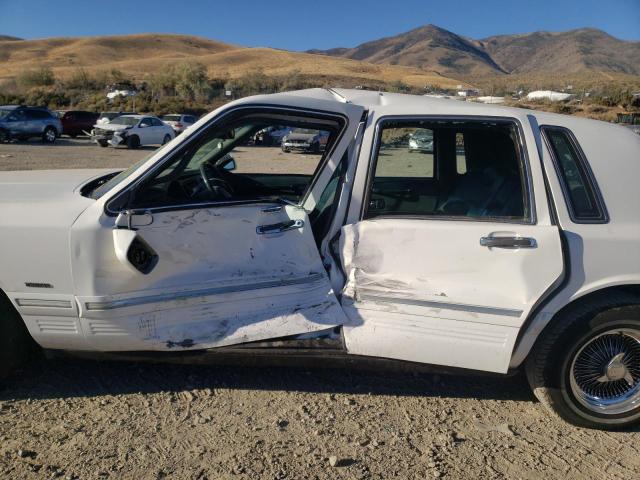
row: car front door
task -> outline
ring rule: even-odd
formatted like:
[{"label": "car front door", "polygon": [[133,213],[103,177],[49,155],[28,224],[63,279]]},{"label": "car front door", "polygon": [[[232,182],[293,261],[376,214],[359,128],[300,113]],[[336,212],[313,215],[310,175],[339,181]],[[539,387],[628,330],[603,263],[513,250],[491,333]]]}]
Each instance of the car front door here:
[{"label": "car front door", "polygon": [[[115,195],[106,195],[78,219],[71,233],[75,285],[83,331],[91,348],[103,350],[150,350],[201,349],[327,330],[347,321],[333,291],[316,246],[309,216],[354,137],[363,109],[358,106],[329,101],[316,101],[313,111],[284,107],[270,108],[263,106],[233,110],[187,136],[150,169]],[[251,135],[275,122],[331,131],[330,147],[323,156],[282,155],[278,147],[266,148],[251,144]]]},{"label": "car front door", "polygon": [[140,144],[145,145],[158,143],[157,140],[157,133],[155,128],[154,128],[150,117],[145,117],[140,120],[137,130],[136,134],[137,133],[140,139]]},{"label": "car front door", "polygon": [[[563,276],[563,264],[560,233],[550,218],[536,149],[525,147],[524,132],[517,121],[509,119],[471,119],[431,120],[427,117],[397,119],[389,118],[378,121],[370,168],[368,158],[359,162],[359,176],[364,200],[352,204],[347,225],[342,229],[340,248],[346,281],[341,303],[352,322],[343,329],[348,353],[367,355],[496,372],[506,372],[519,330],[536,305]],[[433,137],[434,145],[431,149],[417,152],[408,144],[413,134],[426,132]]]}]

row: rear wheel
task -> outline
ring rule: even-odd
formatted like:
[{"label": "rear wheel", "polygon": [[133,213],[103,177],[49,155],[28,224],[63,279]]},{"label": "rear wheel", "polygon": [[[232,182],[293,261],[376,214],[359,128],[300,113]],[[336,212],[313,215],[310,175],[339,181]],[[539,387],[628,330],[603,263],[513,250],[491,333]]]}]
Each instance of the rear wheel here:
[{"label": "rear wheel", "polygon": [[163,139],[162,144],[163,146],[171,141],[171,136],[168,134],[166,134]]},{"label": "rear wheel", "polygon": [[42,137],[42,141],[45,143],[54,143],[57,137],[57,132],[55,128],[53,127],[46,127],[44,131]]},{"label": "rear wheel", "polygon": [[37,346],[29,334],[25,325],[20,316],[6,296],[0,291],[0,378],[7,376],[29,360],[37,350]]},{"label": "rear wheel", "polygon": [[100,147],[108,147],[108,142],[105,140],[98,140],[97,142]]},{"label": "rear wheel", "polygon": [[10,137],[9,132],[3,129],[0,129],[0,143],[5,143],[9,141]]},{"label": "rear wheel", "polygon": [[565,420],[577,426],[601,429],[623,429],[640,423],[640,306],[636,297],[622,295],[617,298],[609,298],[566,311],[556,324],[540,338],[526,364],[527,376],[536,396],[548,408]]},{"label": "rear wheel", "polygon": [[133,135],[129,137],[128,137],[126,141],[127,148],[131,149],[135,149],[139,147],[140,145],[140,141],[138,136],[137,135]]}]

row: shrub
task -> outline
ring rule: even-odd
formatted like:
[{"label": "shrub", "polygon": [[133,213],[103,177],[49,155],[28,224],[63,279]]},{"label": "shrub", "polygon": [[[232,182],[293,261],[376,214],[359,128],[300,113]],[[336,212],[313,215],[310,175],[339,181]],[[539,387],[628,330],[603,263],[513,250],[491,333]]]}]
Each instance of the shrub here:
[{"label": "shrub", "polygon": [[52,70],[47,67],[43,67],[35,70],[28,70],[21,73],[17,78],[17,83],[21,86],[27,88],[46,86],[52,86],[55,82],[55,77]]}]

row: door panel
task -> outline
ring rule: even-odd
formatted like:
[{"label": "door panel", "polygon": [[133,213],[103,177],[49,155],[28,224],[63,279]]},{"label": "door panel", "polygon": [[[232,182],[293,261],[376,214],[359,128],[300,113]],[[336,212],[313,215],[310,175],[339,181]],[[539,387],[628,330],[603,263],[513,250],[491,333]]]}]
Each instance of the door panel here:
[{"label": "door panel", "polygon": [[[417,219],[387,219],[363,221],[343,228],[341,240],[342,263],[349,278],[341,301],[352,324],[344,328],[345,340],[349,353],[402,359],[413,361],[506,373],[518,331],[536,303],[561,278],[563,261],[558,228],[553,226],[466,221],[448,221]],[[482,238],[504,239],[496,243],[510,242],[504,238],[534,238],[533,248],[504,248],[480,245]]]},{"label": "door panel", "polygon": [[[96,270],[85,269],[78,278],[82,291],[78,298],[83,329],[93,347],[102,350],[169,350],[177,348],[208,348],[322,330],[344,323],[345,318],[332,290],[315,245],[305,212],[297,207],[264,204],[257,205],[162,212],[154,212],[151,225],[137,227],[136,233],[158,256],[157,266],[145,276],[118,261],[105,235],[99,246],[101,268]],[[289,225],[297,221],[293,227],[281,233],[257,234],[257,228],[282,224]],[[77,270],[82,268],[78,257]]]}]

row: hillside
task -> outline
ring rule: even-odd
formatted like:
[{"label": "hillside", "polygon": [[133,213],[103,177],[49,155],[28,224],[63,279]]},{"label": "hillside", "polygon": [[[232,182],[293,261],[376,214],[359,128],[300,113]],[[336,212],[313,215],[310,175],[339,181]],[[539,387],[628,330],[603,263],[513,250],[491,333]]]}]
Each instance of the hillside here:
[{"label": "hillside", "polygon": [[467,39],[434,25],[426,25],[402,34],[364,43],[354,48],[338,48],[324,51],[311,49],[312,53],[343,57],[381,64],[391,64],[433,69],[444,74],[470,75],[501,73],[501,69],[483,48],[473,41]]},{"label": "hillside", "polygon": [[80,67],[90,73],[115,69],[140,80],[151,74],[159,72],[174,64],[188,62],[199,62],[206,66],[210,77],[235,78],[257,70],[269,75],[286,75],[294,73],[323,78],[330,82],[343,82],[347,84],[391,82],[401,81],[407,84],[420,87],[430,83],[450,88],[462,82],[437,73],[409,66],[394,66],[369,63],[346,58],[323,56],[265,48],[244,48],[194,36],[155,34],[141,34],[137,35],[88,37],[78,38],[56,38],[37,40],[0,40],[0,58],[3,67],[0,71],[0,80],[8,80],[27,70],[49,66],[57,77],[64,78],[73,75]]},{"label": "hillside", "polygon": [[327,50],[312,50],[311,53],[350,58],[381,64],[396,64],[435,70],[445,75],[467,78],[490,75],[541,73],[546,72],[560,75],[593,72],[633,75],[640,75],[640,42],[630,42],[617,39],[600,30],[589,28],[556,33],[540,32],[518,35],[501,35],[478,40],[469,39],[433,25],[428,25],[395,36],[367,42],[353,48],[338,48]]},{"label": "hillside", "polygon": [[490,37],[479,41],[480,46],[506,71],[518,74],[534,72],[572,73],[583,71],[592,71],[640,75],[640,42],[630,42],[617,39],[600,30],[594,29],[580,29],[564,32],[538,32],[520,35],[506,35]]}]

